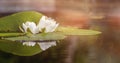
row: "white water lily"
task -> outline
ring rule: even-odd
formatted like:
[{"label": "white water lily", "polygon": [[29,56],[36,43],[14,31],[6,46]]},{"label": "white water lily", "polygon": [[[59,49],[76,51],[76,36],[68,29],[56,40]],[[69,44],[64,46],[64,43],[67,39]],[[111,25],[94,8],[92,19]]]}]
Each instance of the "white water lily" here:
[{"label": "white water lily", "polygon": [[54,19],[49,18],[45,16],[42,16],[37,26],[34,22],[27,21],[27,22],[22,24],[23,30],[22,31],[26,33],[27,33],[28,28],[33,34],[36,34],[40,32],[43,32],[43,29],[46,29],[44,31],[45,33],[50,32],[54,32],[56,28],[57,28],[59,24],[56,23],[56,21],[54,21]]},{"label": "white water lily", "polygon": [[34,22],[25,22],[27,23],[23,23],[23,28],[25,33],[27,33],[28,28],[33,34],[39,33],[39,29],[38,28]]},{"label": "white water lily", "polygon": [[38,43],[38,44],[42,50],[45,50],[49,48],[49,47],[56,46],[56,41],[53,41],[49,42],[44,42]]},{"label": "white water lily", "polygon": [[[46,16],[42,16],[37,26],[36,23],[28,21],[27,22],[22,24],[22,29],[23,27],[22,31],[26,33],[28,32],[28,28],[32,34],[36,34],[40,32],[46,32],[44,33],[50,32],[54,32],[56,28],[57,28],[59,24],[57,24],[55,20],[47,17]],[[56,41],[51,41],[53,42],[46,42],[38,43],[38,44],[42,50],[45,50],[52,46],[56,46]],[[23,42],[23,45],[30,46],[35,46],[36,42]],[[44,29],[44,30],[43,31],[43,29]]]},{"label": "white water lily", "polygon": [[55,30],[58,26],[60,24],[56,23],[57,22],[53,19],[49,18],[45,16],[42,16],[42,17],[39,22],[38,27],[41,32],[43,28],[44,29],[46,29],[44,31],[45,33],[50,32],[56,31]]}]

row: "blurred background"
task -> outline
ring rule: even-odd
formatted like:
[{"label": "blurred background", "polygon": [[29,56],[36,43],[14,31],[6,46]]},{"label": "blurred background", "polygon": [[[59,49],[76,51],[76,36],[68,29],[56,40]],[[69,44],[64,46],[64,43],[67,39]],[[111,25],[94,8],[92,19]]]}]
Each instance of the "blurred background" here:
[{"label": "blurred background", "polygon": [[0,17],[6,16],[17,12],[24,11],[37,11],[42,13],[48,16],[53,18],[61,24],[61,25],[66,26],[70,26],[82,28],[86,29],[90,29],[100,31],[102,32],[102,34],[98,36],[71,36],[67,38],[58,44],[58,46],[50,48],[40,54],[34,56],[26,57],[17,56],[0,51],[0,63],[43,63],[120,63],[120,0],[0,0]]}]

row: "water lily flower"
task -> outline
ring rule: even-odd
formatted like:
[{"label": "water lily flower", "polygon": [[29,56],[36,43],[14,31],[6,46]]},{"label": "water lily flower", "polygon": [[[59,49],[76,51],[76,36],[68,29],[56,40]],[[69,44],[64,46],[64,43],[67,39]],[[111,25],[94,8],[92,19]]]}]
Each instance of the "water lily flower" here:
[{"label": "water lily flower", "polygon": [[[36,34],[40,32],[45,32],[46,33],[50,32],[54,32],[56,28],[57,28],[59,24],[57,23],[56,22],[54,19],[46,17],[47,16],[42,16],[38,24],[36,26],[36,23],[28,21],[27,22],[22,24],[22,29],[20,30],[26,33],[27,33],[29,29],[32,34]],[[56,41],[50,41],[52,42],[47,42],[37,43],[43,51],[44,50],[45,50],[52,46],[56,46]],[[36,42],[23,42],[23,45],[30,46],[35,46]]]},{"label": "water lily flower", "polygon": [[[33,34],[36,34],[40,32],[46,32],[44,33],[51,32],[56,31],[54,30],[58,27],[59,23],[58,25],[55,20],[47,17],[46,16],[42,16],[37,26],[34,22],[27,21],[27,22],[22,24],[23,31],[22,29],[22,31],[26,33],[28,32],[28,28]],[[44,31],[42,30],[45,29]]]},{"label": "water lily flower", "polygon": [[23,28],[25,33],[27,33],[28,28],[33,34],[39,33],[39,30],[34,22],[28,22],[28,21],[25,23],[23,23]]},{"label": "water lily flower", "polygon": [[49,42],[44,42],[38,43],[38,44],[42,50],[45,50],[49,48],[49,47],[56,46],[56,41],[53,41]]},{"label": "water lily flower", "polygon": [[42,17],[39,22],[38,25],[39,30],[42,32],[42,29],[46,29],[44,31],[45,33],[50,32],[56,31],[55,30],[58,26],[60,24],[56,23],[56,21],[54,19],[46,17],[47,16],[42,16]]}]

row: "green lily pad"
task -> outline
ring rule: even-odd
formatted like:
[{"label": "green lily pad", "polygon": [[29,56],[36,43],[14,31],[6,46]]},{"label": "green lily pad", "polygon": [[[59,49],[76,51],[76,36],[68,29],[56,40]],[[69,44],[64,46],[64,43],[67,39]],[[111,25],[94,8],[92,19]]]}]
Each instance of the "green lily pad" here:
[{"label": "green lily pad", "polygon": [[0,50],[4,51],[5,52],[11,53],[15,55],[24,56],[31,56],[39,53],[42,52],[42,51],[39,46],[39,45],[36,44],[35,46],[26,46],[22,45],[22,43],[21,42],[17,42],[6,40],[0,40]]},{"label": "green lily pad", "polygon": [[46,40],[44,41],[49,40],[47,41],[52,40],[61,40],[65,38],[65,35],[56,33],[40,33],[42,34],[38,34],[29,36],[23,36],[15,37],[3,38],[3,39],[15,41],[43,41]]},{"label": "green lily pad", "polygon": [[101,32],[92,30],[82,29],[77,28],[73,27],[58,27],[56,31],[59,32],[61,33],[59,34],[70,35],[94,35],[101,34]]},{"label": "green lily pad", "polygon": [[33,11],[26,11],[24,12],[20,12],[4,17],[0,18],[0,32],[21,32],[21,29],[20,31],[19,26],[23,25],[21,24],[24,23],[27,21],[32,21],[36,23],[38,23],[40,19],[43,15],[41,13]]},{"label": "green lily pad", "polygon": [[22,36],[26,34],[24,33],[0,33],[0,37],[11,37],[18,36]]}]

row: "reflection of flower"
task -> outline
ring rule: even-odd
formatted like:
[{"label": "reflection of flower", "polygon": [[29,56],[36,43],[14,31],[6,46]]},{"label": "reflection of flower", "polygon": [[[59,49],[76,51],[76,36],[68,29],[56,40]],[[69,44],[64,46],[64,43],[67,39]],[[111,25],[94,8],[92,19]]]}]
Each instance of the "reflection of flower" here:
[{"label": "reflection of flower", "polygon": [[30,46],[35,46],[36,43],[34,42],[23,42],[23,45]]},{"label": "reflection of flower", "polygon": [[44,42],[38,43],[41,49],[44,50],[45,50],[52,46],[56,46],[56,41],[52,41],[50,42]]},{"label": "reflection of flower", "polygon": [[[57,24],[55,20],[54,22],[54,19],[49,18],[45,16],[42,16],[38,24],[37,25],[33,22],[27,21],[27,22],[22,24],[22,28],[24,29],[20,29],[24,32],[27,33],[29,29],[29,31],[33,34],[36,34],[40,32],[46,32],[44,33],[50,32],[54,32],[56,28],[57,28],[59,24],[58,23]],[[55,46],[56,45],[56,41],[50,41],[52,42],[47,42],[37,43],[43,51],[44,50],[45,50],[52,46]],[[35,46],[36,42],[23,42],[23,45],[30,46]]]},{"label": "reflection of flower", "polygon": [[[41,42],[37,43],[43,51],[44,50],[45,50],[49,48],[49,47],[56,46],[56,41],[53,41],[49,42]],[[30,46],[35,46],[36,42],[23,42],[23,45]]]},{"label": "reflection of flower", "polygon": [[31,22],[27,21],[27,22],[22,24],[23,30],[22,31],[26,33],[27,33],[28,28],[33,34],[35,34],[41,32],[46,32],[44,33],[51,32],[55,31],[55,30],[58,26],[59,24],[56,23],[56,21],[54,21],[54,19],[49,18],[45,16],[42,16],[42,17],[39,22],[37,26],[34,22]]}]

